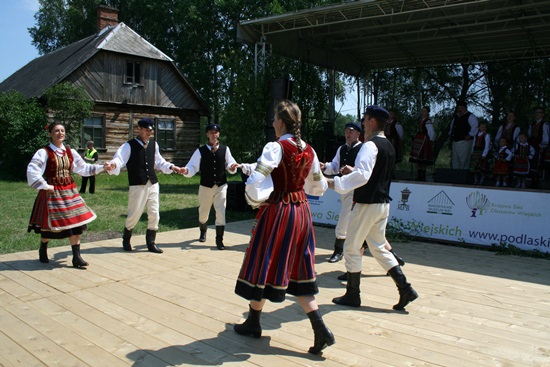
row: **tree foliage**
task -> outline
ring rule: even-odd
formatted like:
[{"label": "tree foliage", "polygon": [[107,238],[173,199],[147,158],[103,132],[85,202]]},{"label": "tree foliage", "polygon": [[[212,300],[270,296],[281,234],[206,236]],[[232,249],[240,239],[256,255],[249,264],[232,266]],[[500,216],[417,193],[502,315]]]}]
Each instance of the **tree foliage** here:
[{"label": "tree foliage", "polygon": [[12,91],[5,93],[0,93],[0,125],[3,132],[0,136],[0,158],[3,162],[4,168],[14,173],[16,177],[24,177],[26,165],[30,160],[35,151],[41,146],[44,146],[48,141],[48,136],[46,131],[46,127],[48,123],[47,116],[43,107],[34,99],[27,100],[21,93]]}]

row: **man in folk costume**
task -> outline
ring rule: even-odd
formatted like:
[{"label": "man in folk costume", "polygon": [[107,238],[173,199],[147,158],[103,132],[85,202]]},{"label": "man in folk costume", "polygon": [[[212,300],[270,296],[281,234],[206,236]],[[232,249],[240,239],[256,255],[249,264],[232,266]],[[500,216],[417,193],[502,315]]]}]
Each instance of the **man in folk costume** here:
[{"label": "man in folk costume", "polygon": [[415,300],[419,296],[408,282],[395,256],[386,249],[386,243],[385,230],[389,216],[391,198],[389,197],[390,185],[395,163],[395,150],[389,141],[385,138],[383,130],[389,115],[388,111],[374,104],[366,109],[363,123],[366,141],[361,148],[356,158],[355,169],[346,175],[328,180],[329,187],[342,194],[354,191],[353,201],[355,202],[348,228],[348,235],[344,244],[344,256],[347,273],[347,285],[345,295],[332,299],[335,304],[359,307],[361,303],[360,292],[360,281],[362,266],[362,245],[365,240],[372,255],[391,277],[397,286],[400,297],[399,302],[392,307],[396,310],[403,310],[407,304]]},{"label": "man in folk costume", "polygon": [[118,175],[122,167],[127,166],[129,184],[128,203],[128,213],[123,234],[123,250],[128,251],[133,251],[131,244],[132,231],[138,222],[145,208],[147,208],[148,226],[147,224],[146,241],[148,251],[155,253],[164,252],[155,243],[160,218],[159,209],[159,187],[158,180],[155,170],[159,170],[166,174],[170,174],[173,172],[180,173],[181,168],[169,163],[161,156],[158,144],[150,138],[153,132],[154,122],[148,118],[144,118],[138,121],[138,136],[124,143],[117,151],[114,157],[107,165],[110,174]]},{"label": "man in folk costume", "polygon": [[472,113],[467,110],[467,105],[465,101],[458,101],[457,103],[456,112],[451,123],[449,135],[452,141],[452,169],[469,169],[473,140],[477,133],[479,123],[477,117]]},{"label": "man in folk costume", "polygon": [[[362,144],[358,139],[362,132],[360,125],[354,122],[348,122],[345,126],[345,135],[346,143],[338,148],[332,162],[320,163],[320,167],[324,174],[330,176],[337,175],[341,175],[340,170],[347,165],[354,167],[357,154],[360,149]],[[343,259],[343,247],[346,237],[348,224],[351,213],[351,209],[353,201],[353,192],[341,195],[341,208],[337,225],[335,231],[336,238],[334,245],[334,251],[329,260],[330,263],[334,263]]]},{"label": "man in folk costume", "polygon": [[220,128],[219,124],[209,124],[206,128],[207,143],[196,150],[187,165],[182,168],[182,174],[186,177],[191,177],[200,171],[201,175],[199,190],[199,223],[200,233],[199,242],[206,242],[207,223],[209,216],[211,207],[214,206],[216,217],[216,245],[219,250],[224,250],[225,248],[223,241],[226,220],[225,215],[226,209],[227,187],[227,180],[226,169],[231,175],[235,173],[239,165],[232,156],[229,147],[219,142]]}]

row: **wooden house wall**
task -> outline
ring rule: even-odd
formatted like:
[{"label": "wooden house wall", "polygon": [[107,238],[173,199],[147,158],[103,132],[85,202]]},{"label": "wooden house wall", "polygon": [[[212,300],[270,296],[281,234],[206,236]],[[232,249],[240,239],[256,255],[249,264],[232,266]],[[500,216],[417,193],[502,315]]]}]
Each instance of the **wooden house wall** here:
[{"label": "wooden house wall", "polygon": [[[142,118],[174,119],[176,123],[176,138],[175,149],[161,151],[164,158],[176,164],[185,164],[199,145],[200,139],[200,107],[194,94],[175,70],[173,65],[169,62],[143,58],[109,52],[100,52],[81,66],[66,79],[73,84],[84,88],[95,102],[93,115],[105,117],[105,150],[101,152],[101,159],[110,159],[124,142],[137,135],[137,122]],[[124,84],[127,60],[139,62],[141,69],[141,81],[139,86]]]}]

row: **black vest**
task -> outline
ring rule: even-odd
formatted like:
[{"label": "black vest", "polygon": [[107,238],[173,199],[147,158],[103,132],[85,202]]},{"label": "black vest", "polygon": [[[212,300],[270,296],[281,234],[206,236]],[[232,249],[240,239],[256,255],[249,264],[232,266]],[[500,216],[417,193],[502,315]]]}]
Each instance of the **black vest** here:
[{"label": "black vest", "polygon": [[464,140],[464,137],[470,133],[471,127],[468,121],[469,117],[471,114],[470,112],[466,112],[465,114],[459,117],[455,114],[454,119],[453,127],[451,135],[453,141],[460,141]]},{"label": "black vest", "polygon": [[389,196],[391,180],[394,168],[396,155],[393,146],[390,141],[386,138],[375,136],[371,141],[376,145],[378,152],[372,174],[368,182],[364,185],[354,190],[353,201],[359,203],[365,204],[388,203],[392,198]]},{"label": "black vest", "polygon": [[360,149],[361,149],[362,143],[359,143],[355,145],[355,146],[348,150],[348,146],[345,144],[340,147],[340,168],[344,167],[345,165],[354,166],[357,155]]},{"label": "black vest", "polygon": [[200,170],[201,174],[200,185],[211,188],[215,185],[221,186],[227,183],[227,178],[225,168],[225,159],[227,146],[219,144],[218,148],[214,154],[206,145],[199,148],[201,155]]},{"label": "black vest", "polygon": [[145,185],[149,179],[153,185],[158,182],[154,167],[155,165],[155,144],[154,140],[150,140],[146,149],[135,139],[127,141],[131,148],[131,152],[130,157],[126,165],[128,172],[129,186],[140,185]]}]

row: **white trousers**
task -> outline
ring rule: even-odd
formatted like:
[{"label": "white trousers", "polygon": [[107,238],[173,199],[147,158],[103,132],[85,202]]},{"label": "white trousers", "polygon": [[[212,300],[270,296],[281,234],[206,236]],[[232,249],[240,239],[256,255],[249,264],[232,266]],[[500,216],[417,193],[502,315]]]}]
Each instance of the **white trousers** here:
[{"label": "white trousers", "polygon": [[472,148],[473,140],[460,140],[462,141],[452,142],[452,169],[470,169],[470,160]]},{"label": "white trousers", "polygon": [[354,190],[348,193],[341,196],[341,208],[338,221],[336,226],[335,231],[336,238],[340,239],[344,239],[347,237],[347,233],[353,202],[353,196]]},{"label": "white trousers", "polygon": [[132,230],[138,222],[146,206],[147,208],[148,224],[147,229],[157,231],[160,217],[159,210],[159,183],[153,184],[149,181],[144,185],[135,185],[129,186],[128,203],[128,215],[124,226],[129,230]]},{"label": "white trousers", "polygon": [[385,248],[386,242],[385,231],[389,216],[390,203],[376,204],[362,204],[356,203],[352,210],[348,230],[348,235],[344,244],[344,252],[345,266],[347,271],[352,273],[361,272],[362,268],[362,261],[361,248],[365,240],[372,255],[386,272],[392,268],[398,265],[398,263],[394,256]]},{"label": "white trousers", "polygon": [[208,221],[210,210],[213,204],[216,216],[215,225],[218,226],[224,226],[225,224],[226,201],[227,191],[227,184],[225,184],[221,186],[215,185],[211,188],[200,185],[198,194],[199,204],[199,222],[204,224]]}]

